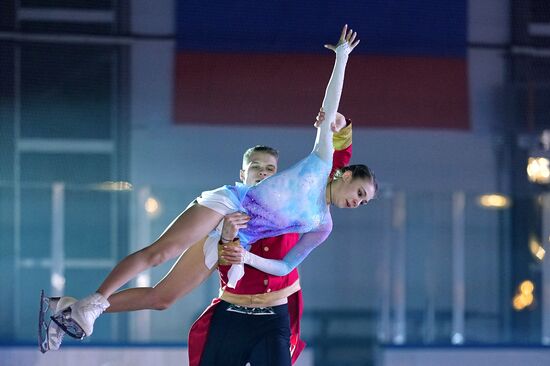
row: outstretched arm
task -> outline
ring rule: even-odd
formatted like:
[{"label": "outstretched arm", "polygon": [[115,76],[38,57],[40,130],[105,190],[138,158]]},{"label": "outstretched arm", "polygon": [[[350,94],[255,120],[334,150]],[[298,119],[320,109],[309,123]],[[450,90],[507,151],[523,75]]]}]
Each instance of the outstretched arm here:
[{"label": "outstretched arm", "polygon": [[[334,50],[336,54],[336,58],[331,77],[328,84],[323,102],[322,107],[325,112],[325,118],[329,121],[335,120],[343,86],[345,69],[349,53],[356,47],[359,42],[356,38],[356,34],[351,30],[347,31],[347,24],[343,29],[337,46],[327,45],[324,47]],[[318,130],[315,143],[313,150],[321,159],[328,163],[332,162],[332,155],[334,150],[332,141],[333,133],[329,124],[322,124]]]},{"label": "outstretched arm", "polygon": [[301,237],[299,241],[287,254],[283,259],[279,260],[271,259],[267,259],[247,251],[240,246],[224,246],[222,254],[223,260],[228,264],[238,264],[242,263],[247,264],[266,273],[277,276],[283,276],[288,274],[304,260],[312,250],[326,240],[332,229],[332,222],[329,217],[324,225],[319,227],[318,230],[306,233]]}]

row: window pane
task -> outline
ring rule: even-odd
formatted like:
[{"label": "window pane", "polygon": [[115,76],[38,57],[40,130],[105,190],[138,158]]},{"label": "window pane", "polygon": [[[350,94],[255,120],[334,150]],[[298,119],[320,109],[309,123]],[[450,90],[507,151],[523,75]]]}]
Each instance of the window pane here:
[{"label": "window pane", "polygon": [[110,180],[110,161],[111,157],[108,155],[91,154],[33,153],[26,153],[21,155],[21,180],[24,182],[52,182],[57,181],[69,183],[87,183],[94,184]]},{"label": "window pane", "polygon": [[45,189],[27,189],[23,188],[21,191],[21,254],[22,258],[49,258],[51,254],[51,224],[52,220],[51,209],[51,190]]},{"label": "window pane", "polygon": [[14,128],[14,50],[12,45],[0,42],[0,134],[0,181],[13,181],[13,172]]},{"label": "window pane", "polygon": [[36,268],[26,269],[19,270],[19,297],[14,305],[19,307],[19,324],[23,325],[14,330],[16,340],[22,341],[26,342],[36,340],[37,334],[37,327],[38,315],[38,309],[40,296],[40,292],[43,288],[46,292],[50,292],[50,282],[51,270],[44,268]]},{"label": "window pane", "polygon": [[63,33],[61,32],[69,33],[92,34],[112,34],[116,28],[112,23],[88,23],[66,22],[36,21],[23,21],[21,24],[21,30],[31,32],[56,33]]},{"label": "window pane", "polygon": [[111,241],[110,237],[111,221],[111,194],[124,194],[124,192],[76,191],[67,191],[65,197],[65,252],[66,258],[106,259],[111,257]]},{"label": "window pane", "polygon": [[21,0],[21,7],[54,8],[67,8],[90,9],[111,9],[113,6],[113,1],[109,0],[96,0],[92,1],[86,0]]},{"label": "window pane", "polygon": [[21,137],[62,138],[85,138],[98,139],[111,137],[112,113],[112,71],[115,60],[114,48],[106,47],[46,44],[22,45],[21,52]]}]

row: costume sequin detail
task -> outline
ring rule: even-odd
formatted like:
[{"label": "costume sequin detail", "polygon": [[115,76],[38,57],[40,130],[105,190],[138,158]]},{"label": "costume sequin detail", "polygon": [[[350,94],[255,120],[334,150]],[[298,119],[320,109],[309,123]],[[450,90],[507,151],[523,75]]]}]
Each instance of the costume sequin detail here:
[{"label": "costume sequin detail", "polygon": [[251,244],[260,239],[293,232],[302,233],[313,231],[327,220],[331,220],[325,197],[327,179],[332,167],[321,159],[316,154],[312,153],[288,169],[266,179],[251,187],[241,184],[226,186],[240,202],[241,209],[251,217],[246,229],[241,229],[238,234],[242,245],[246,248]]}]

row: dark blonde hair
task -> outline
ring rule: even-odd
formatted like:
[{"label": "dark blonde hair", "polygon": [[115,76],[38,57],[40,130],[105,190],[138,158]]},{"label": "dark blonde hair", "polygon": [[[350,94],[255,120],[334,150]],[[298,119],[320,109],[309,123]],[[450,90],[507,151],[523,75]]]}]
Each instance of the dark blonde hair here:
[{"label": "dark blonde hair", "polygon": [[242,163],[243,167],[247,165],[250,161],[250,156],[255,153],[260,152],[269,154],[273,156],[277,161],[279,157],[279,152],[275,149],[271,147],[263,145],[257,145],[253,147],[252,147],[245,151],[243,155]]},{"label": "dark blonde hair", "polygon": [[362,164],[355,165],[350,165],[337,170],[334,174],[333,179],[334,180],[340,179],[346,171],[351,171],[353,179],[357,178],[370,180],[374,187],[375,193],[375,197],[378,191],[378,183],[375,176],[374,172],[367,166]]}]

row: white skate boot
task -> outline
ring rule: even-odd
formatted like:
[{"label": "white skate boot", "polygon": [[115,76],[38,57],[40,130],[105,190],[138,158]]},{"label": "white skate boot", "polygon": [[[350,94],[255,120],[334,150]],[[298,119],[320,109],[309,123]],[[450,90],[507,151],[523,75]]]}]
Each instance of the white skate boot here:
[{"label": "white skate boot", "polygon": [[41,352],[44,353],[50,350],[58,350],[62,342],[65,332],[54,322],[48,318],[47,324],[45,318],[46,313],[50,313],[54,314],[63,310],[75,303],[77,300],[71,297],[45,297],[43,289],[41,292],[39,319],[39,347]]},{"label": "white skate boot", "polygon": [[58,312],[50,318],[69,335],[74,338],[81,339],[90,336],[93,331],[93,325],[98,316],[106,309],[110,306],[109,302],[100,293],[95,293],[76,302],[62,311]]}]

